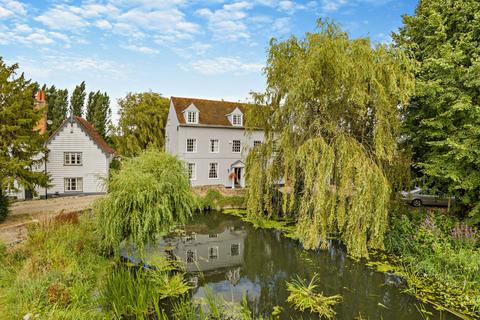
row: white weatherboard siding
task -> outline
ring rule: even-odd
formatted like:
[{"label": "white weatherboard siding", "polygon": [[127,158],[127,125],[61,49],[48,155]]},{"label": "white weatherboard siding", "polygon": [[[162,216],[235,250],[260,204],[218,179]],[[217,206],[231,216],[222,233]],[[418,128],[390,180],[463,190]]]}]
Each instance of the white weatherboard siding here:
[{"label": "white weatherboard siding", "polygon": [[165,146],[166,150],[165,151],[171,154],[176,155],[178,154],[178,131],[177,131],[179,123],[174,107],[172,102],[170,102],[169,112],[165,129]]},{"label": "white weatherboard siding", "polygon": [[[77,122],[67,122],[65,126],[56,134],[47,146],[49,150],[47,165],[47,170],[50,176],[52,187],[48,189],[48,194],[76,194],[81,193],[85,194],[94,193],[101,193],[105,192],[105,188],[103,179],[107,177],[111,158],[111,156],[107,156],[87,134],[82,129]],[[76,192],[65,192],[64,178],[83,178],[83,187],[82,191]],[[64,165],[64,152],[82,152],[82,165],[78,165],[68,166]]]},{"label": "white weatherboard siding", "polygon": [[[193,186],[214,185],[223,185],[230,188],[233,184],[229,178],[232,169],[232,165],[239,161],[245,161],[248,152],[253,146],[255,140],[263,142],[264,138],[263,131],[255,131],[251,134],[247,134],[243,127],[235,128],[229,128],[193,126],[182,125],[171,131],[169,150],[177,150],[176,155],[187,163],[195,163],[196,170],[195,179],[190,181]],[[186,152],[186,140],[192,138],[197,140],[197,151],[193,153]],[[209,179],[209,164],[214,162],[218,163],[218,179]],[[219,153],[210,153],[210,139],[217,139],[219,142]],[[232,151],[233,140],[241,140],[241,153],[236,153]],[[241,185],[245,187],[245,168],[242,169]],[[176,141],[177,145],[172,144]],[[174,152],[169,151],[170,153],[175,154]]]}]

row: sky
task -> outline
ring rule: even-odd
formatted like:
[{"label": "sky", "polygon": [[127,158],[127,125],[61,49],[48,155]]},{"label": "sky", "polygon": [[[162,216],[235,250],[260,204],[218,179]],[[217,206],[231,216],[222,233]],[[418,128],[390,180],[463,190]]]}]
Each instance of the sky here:
[{"label": "sky", "polygon": [[113,101],[114,121],[117,107],[115,101],[130,92],[155,91],[167,96],[178,96],[229,100],[234,101],[247,101],[252,91],[263,91],[265,87],[265,77],[263,73],[269,41],[273,37],[281,41],[293,35],[301,37],[307,32],[314,32],[318,18],[329,18],[339,24],[353,38],[369,36],[374,43],[387,43],[391,41],[390,34],[401,26],[403,14],[413,14],[417,0],[319,0],[315,1],[273,0],[97,0],[52,0],[48,1],[20,0],[0,0],[0,56],[9,64],[18,63],[22,72],[33,81],[71,90],[84,79],[89,91],[106,91]]}]

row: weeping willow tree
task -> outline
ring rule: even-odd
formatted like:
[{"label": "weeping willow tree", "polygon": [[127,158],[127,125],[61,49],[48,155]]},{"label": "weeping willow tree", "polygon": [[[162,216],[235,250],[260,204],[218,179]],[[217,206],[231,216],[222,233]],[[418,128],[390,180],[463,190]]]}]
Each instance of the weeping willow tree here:
[{"label": "weeping willow tree", "polygon": [[184,163],[175,157],[155,150],[149,150],[142,153],[137,157],[123,160],[121,170],[113,172],[108,182],[108,195],[97,201],[94,206],[94,210],[98,217],[98,229],[101,239],[101,245],[105,251],[118,253],[121,241],[127,240],[142,252],[145,244],[154,240],[159,234],[168,230],[172,225],[185,222],[191,216],[195,206],[195,201],[191,193],[188,175]]},{"label": "weeping willow tree", "polygon": [[303,40],[293,37],[283,42],[271,41],[266,69],[267,87],[266,92],[253,94],[258,106],[249,110],[248,127],[261,128],[265,131],[265,143],[254,148],[247,158],[247,205],[249,215],[259,218],[279,214],[295,215],[297,222],[297,234],[307,248],[325,247],[328,235],[335,234],[341,238],[353,257],[368,257],[368,248],[383,249],[383,238],[388,222],[388,206],[391,195],[392,185],[404,175],[398,168],[402,154],[397,147],[400,128],[400,111],[407,102],[414,83],[409,60],[399,49],[384,45],[373,46],[368,39],[349,39],[347,34],[334,24],[319,20],[318,33],[308,33]]}]

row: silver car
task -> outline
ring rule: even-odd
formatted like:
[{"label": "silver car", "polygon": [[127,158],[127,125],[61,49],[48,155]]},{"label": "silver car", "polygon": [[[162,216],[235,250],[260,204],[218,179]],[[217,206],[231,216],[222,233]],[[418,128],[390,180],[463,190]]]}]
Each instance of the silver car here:
[{"label": "silver car", "polygon": [[401,191],[402,200],[410,204],[415,207],[419,207],[423,205],[438,206],[448,206],[450,200],[450,205],[453,205],[455,201],[455,197],[448,197],[441,194],[432,192],[430,190],[417,187],[410,191]]}]

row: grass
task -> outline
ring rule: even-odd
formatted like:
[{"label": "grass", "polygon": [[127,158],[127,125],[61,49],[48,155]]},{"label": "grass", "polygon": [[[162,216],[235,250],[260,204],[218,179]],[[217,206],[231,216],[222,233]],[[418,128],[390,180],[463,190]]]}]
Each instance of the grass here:
[{"label": "grass", "polygon": [[0,319],[18,319],[27,314],[36,315],[46,319],[94,319],[99,318],[97,290],[103,276],[112,263],[110,260],[98,254],[98,238],[94,232],[95,223],[90,216],[86,215],[79,218],[75,216],[46,221],[30,230],[28,240],[23,244],[7,250],[2,248],[0,263],[0,280],[1,298]]},{"label": "grass", "polygon": [[316,292],[318,285],[318,276],[316,273],[309,283],[300,278],[295,279],[290,282],[287,282],[287,289],[290,293],[287,299],[287,302],[291,303],[294,308],[302,312],[307,311],[318,314],[320,318],[334,319],[336,314],[334,307],[337,304],[343,301],[342,295],[325,296],[321,293]]},{"label": "grass", "polygon": [[245,197],[242,195],[222,195],[219,190],[213,188],[209,188],[204,196],[197,196],[197,206],[198,210],[203,211],[210,209],[238,208],[242,208],[245,207]]}]

